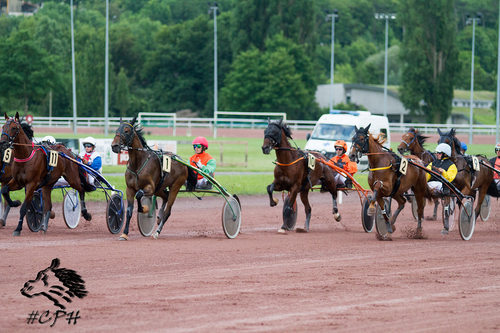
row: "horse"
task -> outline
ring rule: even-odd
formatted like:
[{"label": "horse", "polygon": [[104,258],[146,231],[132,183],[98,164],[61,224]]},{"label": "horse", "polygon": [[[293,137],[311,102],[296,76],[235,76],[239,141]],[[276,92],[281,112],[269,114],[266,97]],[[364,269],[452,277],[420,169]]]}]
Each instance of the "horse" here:
[{"label": "horse", "polygon": [[[434,154],[423,148],[424,144],[428,137],[424,136],[415,128],[411,127],[402,137],[402,140],[397,149],[402,156],[405,152],[409,151],[411,155],[415,155],[421,159],[425,165],[427,165],[437,159]],[[433,215],[425,219],[430,220],[437,220],[437,211],[439,203],[439,198],[434,198],[434,208]]]},{"label": "horse", "polygon": [[[117,130],[111,146],[113,152],[118,154],[124,149],[128,150],[129,158],[125,174],[127,203],[126,218],[126,223],[123,233],[119,239],[128,241],[129,226],[134,207],[134,196],[137,200],[138,208],[138,213],[148,213],[148,207],[141,204],[141,198],[144,196],[151,196],[155,195],[164,199],[159,215],[161,219],[157,228],[152,236],[156,239],[158,238],[164,225],[171,213],[171,209],[174,202],[180,189],[187,180],[186,187],[187,191],[191,191],[195,189],[197,178],[196,173],[190,168],[174,160],[172,160],[170,173],[162,171],[162,160],[161,153],[155,152],[148,146],[140,128],[135,124],[137,117],[136,115],[130,122],[124,122],[120,117],[120,124]],[[167,152],[167,155],[172,156],[172,153]]]},{"label": "horse", "polygon": [[[15,207],[19,206],[20,202],[11,200],[9,192],[26,188],[25,198],[20,209],[20,216],[18,225],[12,236],[20,236],[22,229],[22,223],[27,211],[27,205],[31,202],[35,190],[42,188],[42,195],[44,204],[43,211],[43,216],[42,233],[46,233],[48,225],[48,220],[51,215],[52,206],[51,199],[51,194],[54,183],[62,176],[68,181],[69,185],[79,192],[81,203],[81,210],[83,217],[87,220],[91,221],[91,216],[86,210],[84,198],[84,187],[81,183],[80,174],[78,165],[64,158],[57,158],[57,162],[54,167],[49,165],[48,148],[34,144],[21,128],[18,111],[14,118],[9,118],[5,112],[6,123],[2,126],[2,132],[0,140],[0,146],[4,148],[12,147],[14,160],[11,166],[12,179],[1,189],[2,196],[8,203],[10,207]],[[72,154],[66,147],[60,146],[57,151],[62,152],[69,156]]]},{"label": "horse", "polygon": [[[5,186],[12,178],[11,169],[11,163],[4,163],[3,160],[5,152],[5,149],[0,149],[0,182],[1,186]],[[3,205],[3,213],[0,219],[0,227],[5,227],[7,218],[10,210],[9,204],[5,200],[2,205]],[[30,125],[22,121],[21,125],[22,129],[31,141],[33,140],[33,131]],[[18,205],[22,204],[17,200],[14,202]]]},{"label": "horse", "polygon": [[[444,134],[438,127],[438,132],[440,136],[438,143],[447,143],[453,149],[450,158],[456,165],[458,172],[453,182],[452,182],[465,196],[476,196],[476,192],[478,192],[475,214],[476,219],[480,214],[481,206],[490,185],[493,180],[494,174],[493,170],[479,163],[480,167],[480,171],[475,171],[472,166],[472,158],[468,155],[462,155],[460,151],[461,143],[455,136],[456,132],[454,128]],[[479,160],[488,165],[490,165],[488,159],[480,155],[475,155]]]},{"label": "horse", "polygon": [[[369,132],[370,124],[365,128],[359,128],[355,127],[356,132],[352,140],[352,145],[349,155],[351,160],[355,160],[359,154],[367,154],[370,168],[368,178],[368,183],[374,194],[369,198],[370,204],[368,211],[369,216],[376,213],[375,204],[375,200],[382,209],[382,213],[386,223],[388,234],[392,234],[395,230],[395,224],[397,217],[404,206],[406,200],[403,194],[411,188],[415,196],[417,207],[418,223],[417,232],[417,236],[421,238],[422,232],[422,225],[424,205],[424,199],[426,195],[427,186],[426,179],[426,172],[412,163],[408,163],[405,174],[399,170],[401,161],[399,156],[392,152],[387,150],[382,146],[386,139],[380,136],[375,138]],[[397,202],[399,206],[390,220],[384,205],[384,197],[393,197]],[[424,166],[423,162],[416,156],[409,155],[408,158],[414,163]],[[389,235],[381,235],[385,239]]]},{"label": "horse", "polygon": [[[297,228],[297,232],[308,232],[312,210],[308,200],[308,191],[321,180],[322,186],[322,192],[327,191],[331,193],[333,201],[333,213],[336,221],[340,221],[341,217],[338,211],[336,199],[337,197],[337,188],[333,169],[323,164],[320,160],[329,161],[325,156],[317,152],[308,151],[308,152],[292,147],[288,140],[292,140],[290,128],[281,119],[278,121],[272,121],[268,120],[268,126],[264,132],[264,141],[262,147],[263,154],[270,154],[271,150],[275,148],[277,159],[274,171],[274,181],[266,187],[270,200],[270,206],[273,207],[277,205],[278,199],[273,198],[273,191],[290,191],[289,200],[284,209],[284,216],[290,216],[293,212],[293,207],[295,203],[297,195],[300,191],[300,197],[305,209],[306,217],[304,228]],[[315,156],[314,169],[308,167],[308,155]],[[278,232],[283,233],[288,229],[284,222]]]}]

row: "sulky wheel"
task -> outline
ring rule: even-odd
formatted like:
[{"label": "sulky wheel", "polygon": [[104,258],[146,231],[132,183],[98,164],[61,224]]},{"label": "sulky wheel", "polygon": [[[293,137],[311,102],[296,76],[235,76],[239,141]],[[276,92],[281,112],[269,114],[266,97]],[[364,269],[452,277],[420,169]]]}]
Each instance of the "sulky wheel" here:
[{"label": "sulky wheel", "polygon": [[373,216],[369,216],[368,213],[368,209],[370,204],[369,200],[365,198],[363,201],[361,217],[362,217],[362,222],[363,228],[365,232],[370,233],[372,232],[375,224],[374,221],[375,217]]},{"label": "sulky wheel", "polygon": [[[450,199],[449,206],[450,210],[449,221],[449,231],[452,231],[456,225],[455,220],[456,200],[456,198],[452,197]],[[443,199],[442,201],[442,216],[443,222],[445,219],[445,210],[444,212],[445,204]]]},{"label": "sulky wheel", "polygon": [[119,194],[115,193],[110,198],[107,204],[106,213],[106,219],[108,230],[113,234],[119,233],[122,228],[125,214],[125,210],[122,197]]},{"label": "sulky wheel", "polygon": [[76,228],[80,220],[81,214],[81,204],[79,198],[78,192],[73,189],[69,189],[64,196],[63,201],[63,217],[66,224],[68,228],[72,229]]},{"label": "sulky wheel", "polygon": [[289,195],[288,193],[284,200],[283,207],[283,213],[282,211],[283,217],[283,221],[289,231],[294,229],[297,219],[297,202],[295,201],[292,207],[292,212],[288,213],[290,214],[285,214],[285,208],[289,205],[290,199],[289,200]]},{"label": "sulky wheel", "polygon": [[27,206],[26,218],[29,229],[33,232],[38,232],[42,228],[43,210],[43,206],[41,194],[35,190],[33,197],[31,201]]},{"label": "sulky wheel", "polygon": [[[387,234],[387,228],[385,220],[382,214],[382,210],[377,204],[377,210],[375,216],[375,223],[378,234],[383,236]],[[386,212],[390,218],[391,214],[391,198],[384,198]]]},{"label": "sulky wheel", "polygon": [[480,216],[483,221],[487,221],[490,215],[491,209],[491,196],[487,194],[486,195],[481,205],[480,212]]},{"label": "sulky wheel", "polygon": [[238,234],[240,230],[241,224],[241,208],[239,202],[236,197],[228,197],[224,204],[222,211],[222,222],[223,230],[226,236],[230,239],[234,239]]},{"label": "sulky wheel", "polygon": [[[415,196],[412,196],[410,200],[411,202],[411,206],[412,214],[415,220],[418,220],[418,207]],[[425,204],[425,201],[424,202]]]},{"label": "sulky wheel", "polygon": [[149,213],[137,213],[137,220],[139,229],[142,235],[146,237],[150,236],[154,232],[156,225],[156,204],[153,208],[153,202],[152,197],[146,196],[141,197],[141,204],[149,208]]},{"label": "sulky wheel", "polygon": [[460,235],[463,240],[470,240],[473,234],[475,226],[475,212],[474,212],[472,200],[465,200],[462,205],[459,216],[459,229]]}]

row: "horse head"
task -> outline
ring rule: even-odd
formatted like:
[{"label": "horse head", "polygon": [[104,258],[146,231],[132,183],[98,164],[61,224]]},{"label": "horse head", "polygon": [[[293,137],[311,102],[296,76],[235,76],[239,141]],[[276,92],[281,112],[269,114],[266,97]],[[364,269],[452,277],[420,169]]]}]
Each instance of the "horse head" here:
[{"label": "horse head", "polygon": [[[289,128],[286,124],[283,124],[283,120],[282,118],[278,121],[271,122],[268,117],[268,127],[264,131],[264,141],[262,147],[261,147],[264,154],[269,154],[272,149],[276,147],[282,147],[285,140],[287,142],[286,137],[291,138],[291,132]],[[282,140],[284,134],[286,139]]]},{"label": "horse head", "polygon": [[366,128],[360,128],[358,129],[355,125],[355,134],[352,139],[352,143],[349,155],[350,160],[353,161],[359,160],[359,157],[363,154],[368,153],[369,149],[369,129],[371,125],[370,123]]},{"label": "horse head", "polygon": [[15,117],[11,118],[5,113],[6,122],[2,128],[2,132],[0,140],[0,144],[3,148],[7,148],[14,142],[21,131],[19,115],[17,111]]},{"label": "horse head", "polygon": [[129,122],[123,122],[122,117],[120,117],[120,125],[117,130],[113,142],[111,143],[112,151],[118,155],[124,147],[130,148],[134,139],[135,131],[134,125],[137,119],[137,115]]},{"label": "horse head", "polygon": [[[460,150],[461,146],[461,142],[455,137],[456,131],[453,127],[449,132],[443,133],[438,127],[438,132],[440,136],[439,141],[438,139],[438,144],[443,143],[449,144],[452,149],[452,155],[459,155],[461,154]],[[453,154],[454,151],[457,154]]]},{"label": "horse head", "polygon": [[402,140],[397,149],[400,154],[403,156],[404,152],[413,150],[416,144],[418,139],[417,136],[417,131],[415,128],[412,127],[408,130],[409,131],[402,136]]}]

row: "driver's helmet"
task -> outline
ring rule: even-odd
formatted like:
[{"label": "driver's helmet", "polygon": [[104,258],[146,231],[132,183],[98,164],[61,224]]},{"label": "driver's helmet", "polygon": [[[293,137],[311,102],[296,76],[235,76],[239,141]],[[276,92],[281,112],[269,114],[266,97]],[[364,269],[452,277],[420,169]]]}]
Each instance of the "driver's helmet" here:
[{"label": "driver's helmet", "polygon": [[92,137],[87,137],[83,139],[82,142],[83,145],[88,144],[90,144],[95,147],[96,145],[96,140]]},{"label": "driver's helmet", "polygon": [[48,135],[49,136],[45,136],[42,140],[42,142],[46,142],[50,144],[54,144],[56,143],[56,139],[52,136]]},{"label": "driver's helmet", "polygon": [[208,142],[206,138],[201,136],[194,138],[192,145],[199,144],[204,145],[205,149],[208,149]]},{"label": "driver's helmet", "polygon": [[337,140],[334,145],[335,148],[339,147],[344,149],[344,152],[348,151],[347,150],[347,145],[345,141],[343,140]]},{"label": "driver's helmet", "polygon": [[467,146],[464,142],[461,142],[461,148],[464,152],[467,151],[468,147]]},{"label": "driver's helmet", "polygon": [[436,152],[440,152],[446,154],[449,158],[451,155],[451,148],[448,144],[444,143],[440,143],[436,148]]},{"label": "driver's helmet", "polygon": [[495,147],[495,152],[496,152],[500,151],[500,142],[498,142]]}]

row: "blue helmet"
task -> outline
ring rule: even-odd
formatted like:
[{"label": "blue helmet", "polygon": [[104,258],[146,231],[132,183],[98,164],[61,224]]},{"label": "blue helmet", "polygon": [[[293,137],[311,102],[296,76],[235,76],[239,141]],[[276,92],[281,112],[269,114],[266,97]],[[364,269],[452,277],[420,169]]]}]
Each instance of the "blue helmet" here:
[{"label": "blue helmet", "polygon": [[462,150],[467,151],[467,145],[463,142],[461,142],[461,149],[464,149]]}]

